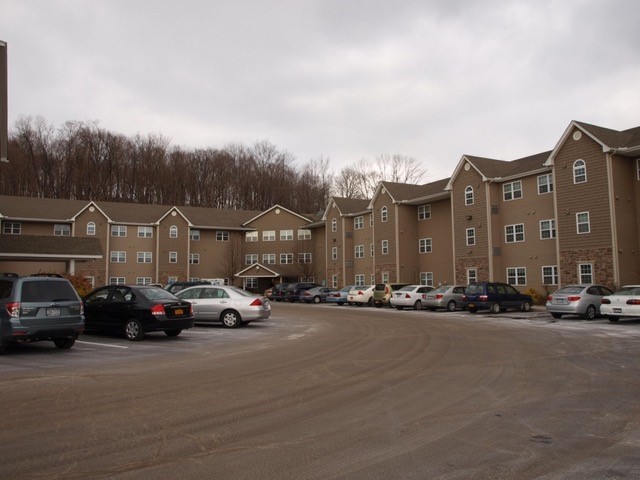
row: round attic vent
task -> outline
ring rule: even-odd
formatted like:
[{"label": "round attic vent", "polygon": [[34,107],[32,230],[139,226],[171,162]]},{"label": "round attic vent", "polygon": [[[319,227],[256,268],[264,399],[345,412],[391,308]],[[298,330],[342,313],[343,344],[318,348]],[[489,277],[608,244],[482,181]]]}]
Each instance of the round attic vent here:
[{"label": "round attic vent", "polygon": [[89,209],[90,212],[94,212],[95,210],[95,209],[92,205]]},{"label": "round attic vent", "polygon": [[280,213],[280,209],[278,207],[275,211],[276,214],[279,214]]},{"label": "round attic vent", "polygon": [[468,171],[470,169],[470,165],[469,163],[465,163],[464,167],[465,171]]},{"label": "round attic vent", "polygon": [[582,133],[579,131],[575,131],[573,134],[573,139],[576,141],[580,140],[582,136]]},{"label": "round attic vent", "polygon": [[177,212],[176,211],[172,211],[171,214],[172,216],[176,216],[177,214]]}]

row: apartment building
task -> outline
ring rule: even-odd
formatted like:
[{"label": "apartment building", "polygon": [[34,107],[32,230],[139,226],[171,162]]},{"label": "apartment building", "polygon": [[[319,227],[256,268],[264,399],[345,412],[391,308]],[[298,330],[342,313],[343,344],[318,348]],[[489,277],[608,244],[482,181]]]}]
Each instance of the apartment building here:
[{"label": "apartment building", "polygon": [[188,207],[14,197],[0,197],[0,271],[33,272],[68,272],[89,277],[96,283],[163,283],[184,279],[217,278],[259,292],[278,282],[313,281],[337,287],[390,281],[436,285],[488,280],[509,282],[521,289],[554,290],[559,284],[595,282],[613,286],[640,282],[639,252],[640,248],[640,127],[617,131],[572,120],[552,150],[510,161],[463,155],[450,177],[423,185],[381,182],[370,200],[332,197],[322,215],[297,213],[276,205],[262,212]]}]

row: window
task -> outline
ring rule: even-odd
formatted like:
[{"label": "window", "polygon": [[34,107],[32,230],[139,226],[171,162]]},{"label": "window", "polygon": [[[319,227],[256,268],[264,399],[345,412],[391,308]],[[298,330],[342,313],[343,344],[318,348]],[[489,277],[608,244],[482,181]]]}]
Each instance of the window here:
[{"label": "window", "polygon": [[189,257],[189,264],[199,264],[200,262],[200,255],[198,254],[190,254]]},{"label": "window", "polygon": [[338,258],[338,247],[332,247],[332,260],[337,260]]},{"label": "window", "polygon": [[370,256],[373,257],[374,257],[375,251],[374,243],[371,243],[370,246]]},{"label": "window", "polygon": [[111,236],[114,237],[126,237],[127,235],[127,227],[122,225],[112,225],[111,228]]},{"label": "window", "polygon": [[505,226],[505,234],[507,243],[519,242],[523,242],[525,238],[524,237],[524,224],[517,224],[513,225],[509,225]]},{"label": "window", "polygon": [[478,277],[477,276],[477,269],[475,268],[470,268],[468,269],[467,270],[467,283],[469,284],[477,282]]},{"label": "window", "polygon": [[432,239],[430,238],[421,238],[423,239],[419,239],[419,253],[422,254],[427,253],[431,253],[432,251]]},{"label": "window", "polygon": [[177,226],[173,225],[172,225],[169,230],[169,237],[172,238],[178,238],[178,230]]},{"label": "window", "polygon": [[54,236],[70,236],[70,225],[66,224],[54,224]]},{"label": "window", "polygon": [[91,276],[85,276],[84,278],[88,281],[91,287],[91,289],[95,288],[95,277]]},{"label": "window", "polygon": [[383,206],[381,210],[381,222],[387,222],[388,220],[388,210],[386,206]]},{"label": "window", "polygon": [[124,277],[110,277],[109,284],[112,285],[126,284],[126,278]]},{"label": "window", "polygon": [[465,190],[465,204],[466,206],[473,205],[474,203],[474,191],[472,186],[467,186]]},{"label": "window", "polygon": [[89,236],[94,236],[96,233],[96,224],[93,222],[88,222],[87,225],[86,230],[86,234]]},{"label": "window", "polygon": [[252,265],[258,263],[258,254],[246,254],[245,257],[245,264],[248,265]]},{"label": "window", "polygon": [[475,228],[467,228],[466,231],[466,245],[468,246],[472,246],[476,244],[476,239]]},{"label": "window", "polygon": [[372,284],[372,285],[376,283],[375,280],[375,274],[371,273],[373,274],[370,274],[370,284]]},{"label": "window", "polygon": [[592,276],[593,269],[593,265],[589,263],[590,264],[579,264],[578,267],[579,281],[583,284],[588,284],[593,283],[593,274]]},{"label": "window", "polygon": [[373,227],[374,223],[374,216],[372,212],[370,215],[370,226]]},{"label": "window", "polygon": [[431,206],[429,205],[423,205],[418,207],[418,220],[423,220],[430,219],[431,217]]},{"label": "window", "polygon": [[152,263],[152,252],[137,252],[137,263]]},{"label": "window", "polygon": [[247,289],[251,289],[255,290],[258,289],[258,280],[260,279],[253,277],[249,278],[245,278],[245,288]]},{"label": "window", "polygon": [[276,264],[276,255],[274,254],[263,254],[262,258],[262,262],[265,264]]},{"label": "window", "polygon": [[558,285],[558,266],[542,266],[542,285]]},{"label": "window", "polygon": [[167,283],[174,283],[178,281],[178,277],[170,276],[169,278],[168,276]]},{"label": "window", "polygon": [[280,256],[280,263],[283,264],[293,264],[293,254],[291,253],[281,253]]},{"label": "window", "polygon": [[363,216],[358,216],[354,218],[354,230],[364,229],[364,220]]},{"label": "window", "polygon": [[364,258],[364,245],[356,245],[355,248],[355,258]]},{"label": "window", "polygon": [[365,284],[365,275],[363,274],[356,274],[355,277],[355,285],[358,286],[364,286]]},{"label": "window", "polygon": [[582,160],[576,160],[573,165],[573,176],[574,184],[587,182],[586,163]]},{"label": "window", "polygon": [[298,229],[298,240],[310,240],[311,238],[311,230],[307,229]]},{"label": "window", "polygon": [[337,219],[335,218],[333,218],[331,224],[332,232],[336,232],[337,230]]},{"label": "window", "polygon": [[220,241],[225,242],[229,241],[229,232],[227,231],[216,231],[216,241]]},{"label": "window", "polygon": [[556,238],[556,234],[555,219],[545,220],[540,221],[540,239],[549,239]]},{"label": "window", "polygon": [[141,238],[152,238],[153,236],[153,227],[145,226],[142,226],[138,227],[138,237]]},{"label": "window", "polygon": [[298,263],[303,264],[307,264],[312,263],[312,254],[310,253],[298,253]]},{"label": "window", "polygon": [[173,251],[169,252],[169,263],[177,263],[177,252]]},{"label": "window", "polygon": [[537,177],[538,193],[539,195],[553,192],[554,188],[553,179],[552,174],[542,175]]},{"label": "window", "polygon": [[576,214],[577,233],[580,234],[590,233],[590,225],[589,212],[580,212]]},{"label": "window", "polygon": [[384,256],[385,255],[389,253],[389,241],[387,240],[382,240],[381,245],[381,252]]},{"label": "window", "polygon": [[195,241],[199,241],[201,237],[200,230],[196,229],[191,229],[190,232],[190,240]]},{"label": "window", "polygon": [[126,252],[124,251],[111,251],[110,254],[110,262],[113,263],[125,263],[126,261]]},{"label": "window", "polygon": [[511,285],[526,285],[526,267],[508,267],[507,270],[507,283]]},{"label": "window", "polygon": [[383,283],[389,283],[389,272],[382,272],[381,277],[382,284]]},{"label": "window", "polygon": [[280,230],[280,240],[282,241],[293,240],[293,230]]},{"label": "window", "polygon": [[263,241],[275,241],[276,239],[276,237],[275,230],[266,230],[264,231],[263,232]]},{"label": "window", "polygon": [[150,277],[137,277],[136,280],[136,284],[139,285],[148,285],[152,283],[152,278]]},{"label": "window", "polygon": [[508,201],[516,199],[522,198],[522,185],[521,181],[514,181],[516,182],[507,183],[503,185],[503,197],[504,201]]},{"label": "window", "polygon": [[21,223],[19,222],[4,222],[3,225],[3,233],[6,234],[15,234],[17,235],[21,234]]},{"label": "window", "polygon": [[332,275],[331,280],[331,287],[335,289],[339,288],[338,287],[338,276],[336,275]]},{"label": "window", "polygon": [[420,275],[420,284],[423,285],[433,286],[433,272],[421,272]]},{"label": "window", "polygon": [[254,232],[246,232],[245,237],[245,241],[248,242],[258,242],[259,240],[257,231],[252,231]]}]

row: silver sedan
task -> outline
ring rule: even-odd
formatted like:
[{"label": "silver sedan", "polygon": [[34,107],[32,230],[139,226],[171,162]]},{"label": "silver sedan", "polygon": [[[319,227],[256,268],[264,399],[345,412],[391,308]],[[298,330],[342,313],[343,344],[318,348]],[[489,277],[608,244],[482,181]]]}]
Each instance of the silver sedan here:
[{"label": "silver sedan", "polygon": [[463,299],[466,286],[464,285],[443,285],[431,291],[427,295],[424,305],[429,310],[434,311],[437,309],[445,309],[452,312],[458,309],[465,309],[465,303]]},{"label": "silver sedan", "polygon": [[255,295],[240,288],[232,286],[194,286],[175,293],[179,298],[189,301],[192,305],[195,322],[221,322],[225,327],[232,328],[269,318],[271,311],[269,300],[263,296]]},{"label": "silver sedan", "polygon": [[600,307],[603,296],[610,295],[613,293],[610,289],[601,285],[586,284],[588,285],[568,285],[549,295],[547,299],[546,306],[547,311],[555,318],[560,318],[565,314],[582,316],[585,319],[590,320],[600,315]]}]

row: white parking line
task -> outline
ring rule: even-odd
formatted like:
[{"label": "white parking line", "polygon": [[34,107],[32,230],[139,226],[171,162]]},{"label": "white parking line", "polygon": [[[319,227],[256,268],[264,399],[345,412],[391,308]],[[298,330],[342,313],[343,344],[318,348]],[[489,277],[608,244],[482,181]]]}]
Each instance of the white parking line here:
[{"label": "white parking line", "polygon": [[80,343],[90,345],[94,345],[107,347],[118,348],[126,349],[130,348],[129,346],[125,346],[108,344],[93,342],[91,342],[76,340],[76,343]]}]

